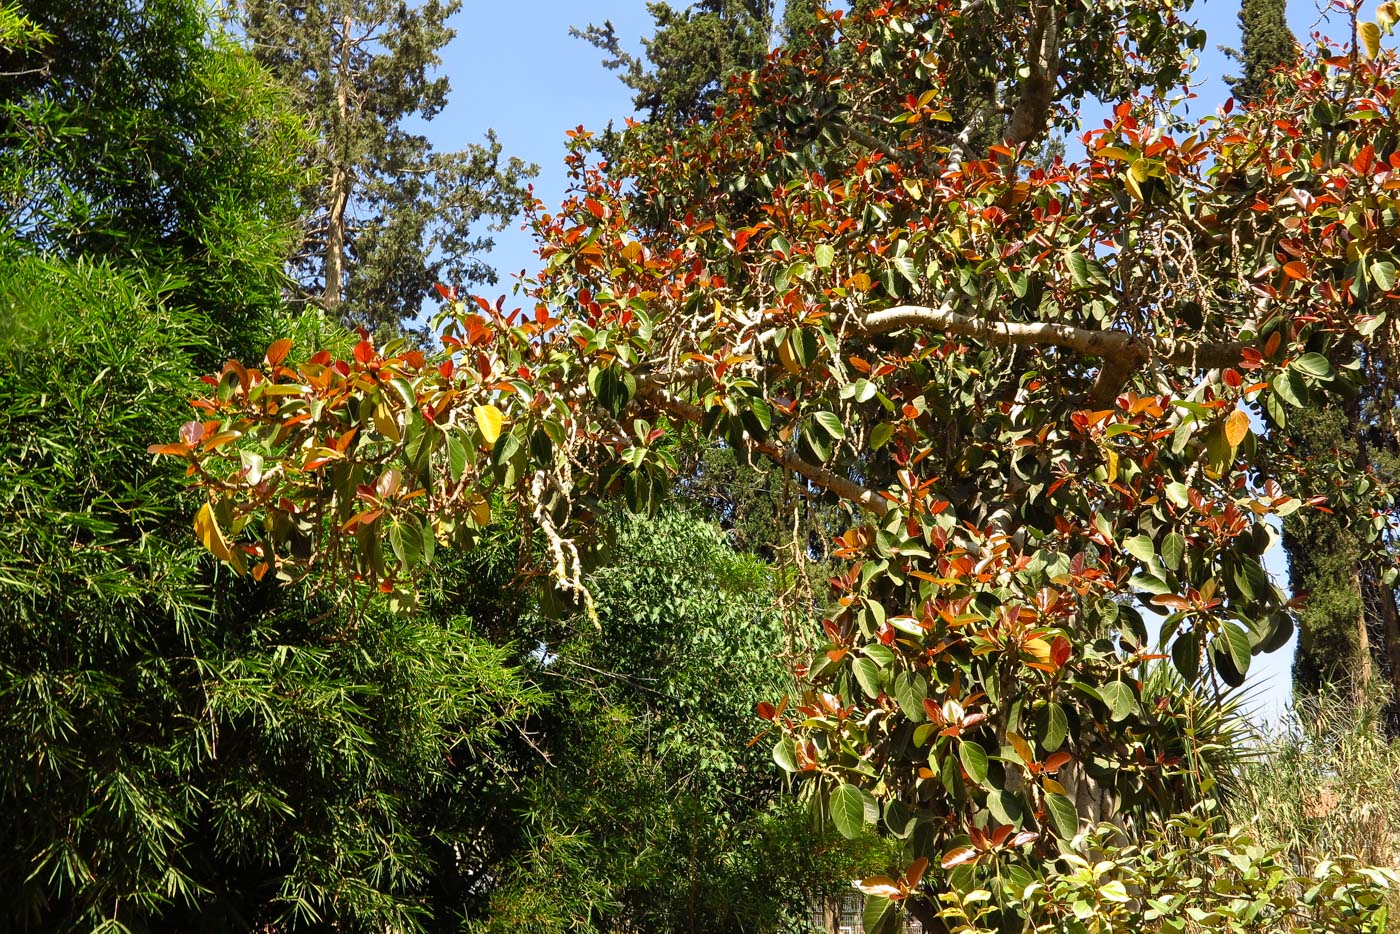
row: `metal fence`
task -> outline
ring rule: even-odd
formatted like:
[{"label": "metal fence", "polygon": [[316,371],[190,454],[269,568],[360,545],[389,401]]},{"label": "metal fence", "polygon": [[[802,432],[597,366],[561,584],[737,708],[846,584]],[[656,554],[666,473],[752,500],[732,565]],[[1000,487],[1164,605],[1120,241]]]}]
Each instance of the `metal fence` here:
[{"label": "metal fence", "polygon": [[[810,919],[813,926],[826,934],[867,934],[861,919],[864,900],[862,895],[853,893],[836,900],[828,900],[824,903],[813,906]],[[906,916],[903,929],[904,934],[923,934],[923,926],[916,920]]]}]

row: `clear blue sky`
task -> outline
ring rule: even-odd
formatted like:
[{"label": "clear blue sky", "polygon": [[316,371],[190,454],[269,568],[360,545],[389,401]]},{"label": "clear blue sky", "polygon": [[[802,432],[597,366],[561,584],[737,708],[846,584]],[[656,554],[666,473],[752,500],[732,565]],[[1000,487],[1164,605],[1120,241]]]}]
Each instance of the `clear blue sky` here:
[{"label": "clear blue sky", "polygon": [[[562,162],[564,131],[580,125],[596,131],[633,114],[630,91],[600,64],[602,55],[586,42],[569,37],[568,28],[611,20],[629,49],[640,51],[640,38],[651,31],[644,0],[590,0],[586,4],[564,0],[515,0],[511,2],[467,1],[455,20],[457,39],[444,51],[444,70],[453,87],[449,106],[427,129],[438,150],[453,150],[480,139],[485,129],[494,127],[507,153],[540,165],[536,193],[548,205],[561,200],[565,182]],[[1202,58],[1194,114],[1211,113],[1227,96],[1221,77],[1236,72],[1217,46],[1238,46],[1237,0],[1197,0],[1192,15],[1210,36]],[[1263,720],[1276,721],[1288,701],[1293,645],[1253,662],[1249,678],[1254,708]],[[500,291],[508,291],[512,275],[535,268],[534,243],[517,222],[499,236],[491,260],[502,276]],[[1289,0],[1289,14],[1294,33],[1303,38],[1319,28],[1319,12],[1310,0]],[[1276,548],[1267,561],[1277,581],[1286,582],[1282,554]],[[1085,124],[1095,126],[1102,117],[1086,111]]]}]

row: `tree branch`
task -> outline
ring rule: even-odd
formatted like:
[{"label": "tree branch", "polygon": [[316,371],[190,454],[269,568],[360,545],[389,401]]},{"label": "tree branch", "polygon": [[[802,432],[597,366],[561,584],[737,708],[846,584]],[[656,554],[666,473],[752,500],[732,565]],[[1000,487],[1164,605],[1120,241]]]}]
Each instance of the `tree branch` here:
[{"label": "tree branch", "polygon": [[1020,95],[1007,124],[1006,137],[1010,142],[1019,144],[1033,140],[1045,130],[1059,72],[1059,19],[1062,14],[1058,4],[1049,0],[1033,0],[1029,5],[1031,25],[1026,61],[1028,72],[1020,85]]},{"label": "tree branch", "polygon": [[[771,442],[755,440],[746,432],[744,437],[755,451],[765,456],[780,466],[793,472],[843,499],[856,504],[878,515],[884,515],[891,507],[890,502],[879,493],[818,465],[807,462],[791,451]],[[698,407],[672,396],[655,380],[639,380],[637,400],[650,404],[674,417],[697,424],[703,420],[704,412]]]},{"label": "tree branch", "polygon": [[1245,345],[1238,342],[1200,343],[1140,337],[1125,331],[1092,330],[1047,322],[1010,322],[971,317],[953,311],[949,302],[938,308],[903,305],[865,315],[858,324],[863,334],[871,335],[887,333],[906,328],[933,328],[955,335],[980,339],[994,345],[1042,345],[1057,346],[1083,355],[1100,357],[1104,360],[1090,395],[1091,404],[1102,406],[1112,403],[1130,376],[1150,359],[1155,358],[1169,365],[1198,368],[1221,368],[1238,363]]}]

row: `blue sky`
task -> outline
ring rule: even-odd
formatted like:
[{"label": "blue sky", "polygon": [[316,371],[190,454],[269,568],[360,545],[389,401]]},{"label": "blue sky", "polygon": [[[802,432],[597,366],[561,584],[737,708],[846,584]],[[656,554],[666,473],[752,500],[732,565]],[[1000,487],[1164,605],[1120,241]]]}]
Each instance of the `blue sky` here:
[{"label": "blue sky", "polygon": [[[444,52],[444,71],[453,88],[449,106],[426,129],[438,150],[453,150],[480,139],[487,128],[495,128],[506,153],[540,165],[535,192],[547,204],[558,204],[564,191],[563,146],[565,131],[579,125],[596,131],[633,114],[630,90],[601,65],[601,54],[587,43],[569,36],[569,27],[611,20],[629,50],[640,51],[640,38],[650,32],[645,0],[590,0],[586,4],[561,0],[515,0],[511,3],[468,0],[454,22],[458,37]],[[1198,96],[1191,113],[1202,114],[1215,110],[1227,93],[1221,77],[1236,72],[1217,46],[1238,46],[1237,0],[1198,0],[1191,14],[1210,37],[1200,61]],[[1265,721],[1276,721],[1288,703],[1292,645],[1270,656],[1253,660],[1249,680],[1254,708]],[[533,242],[516,221],[499,236],[490,260],[502,275],[499,291],[509,291],[511,276],[534,268]],[[1310,0],[1289,0],[1289,15],[1294,32],[1302,38],[1319,28],[1319,12]],[[1277,580],[1286,581],[1282,553],[1276,548],[1267,561]],[[1086,112],[1085,124],[1095,127],[1102,117]]]}]

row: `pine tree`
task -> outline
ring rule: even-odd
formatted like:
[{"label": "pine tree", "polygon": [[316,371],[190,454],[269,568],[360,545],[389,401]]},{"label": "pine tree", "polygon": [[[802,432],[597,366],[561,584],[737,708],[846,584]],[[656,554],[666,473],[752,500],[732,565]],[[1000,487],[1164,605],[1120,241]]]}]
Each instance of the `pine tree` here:
[{"label": "pine tree", "polygon": [[441,63],[440,50],[455,36],[446,20],[460,9],[460,0],[429,0],[413,7],[398,0],[243,0],[239,9],[241,25],[261,61],[294,92],[318,139],[306,158],[318,171],[318,180],[304,191],[305,237],[291,264],[303,298],[352,323],[389,328],[415,316],[435,283],[494,283],[496,275],[481,257],[493,244],[480,230],[500,230],[522,207],[526,194],[521,183],[535,171],[516,158],[504,159],[495,134],[458,152],[436,153],[427,137],[408,128],[411,120],[431,120],[446,106],[449,80],[431,73]]},{"label": "pine tree", "polygon": [[702,0],[679,12],[664,1],[647,4],[656,27],[652,38],[643,40],[644,58],[625,51],[611,21],[570,32],[609,54],[604,66],[619,72],[622,82],[635,91],[634,106],[646,113],[646,121],[654,126],[675,127],[710,116],[731,75],[758,67],[767,51],[774,20],[771,0]]}]

